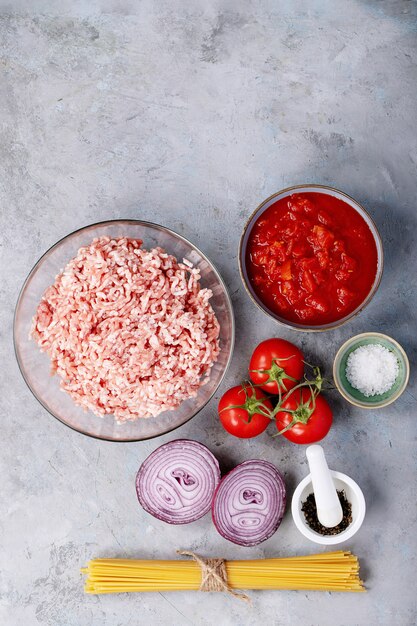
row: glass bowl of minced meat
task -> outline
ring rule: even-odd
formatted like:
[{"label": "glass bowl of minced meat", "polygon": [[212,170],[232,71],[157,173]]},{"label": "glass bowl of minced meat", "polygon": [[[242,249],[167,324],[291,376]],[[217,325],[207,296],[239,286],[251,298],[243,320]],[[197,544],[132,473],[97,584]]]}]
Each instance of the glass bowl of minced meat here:
[{"label": "glass bowl of minced meat", "polygon": [[333,374],[336,387],[344,398],[352,404],[361,408],[372,409],[382,408],[397,400],[406,388],[409,377],[409,362],[406,354],[401,345],[389,336],[375,332],[368,332],[354,336],[342,345],[336,355],[333,367]]},{"label": "glass bowl of minced meat", "polygon": [[169,432],[187,422],[209,402],[223,379],[232,355],[234,340],[234,321],[231,301],[222,278],[208,258],[184,237],[162,226],[138,220],[115,220],[90,225],[74,232],[59,241],[40,258],[25,281],[16,306],[14,325],[14,344],[19,367],[28,386],[40,403],[59,420],[80,433],[105,440],[127,442],[149,439]]}]

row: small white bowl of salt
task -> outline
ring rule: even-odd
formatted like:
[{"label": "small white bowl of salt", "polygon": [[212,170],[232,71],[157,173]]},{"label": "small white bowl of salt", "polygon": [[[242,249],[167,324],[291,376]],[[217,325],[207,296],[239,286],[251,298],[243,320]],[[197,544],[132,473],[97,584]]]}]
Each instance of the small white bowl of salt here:
[{"label": "small white bowl of salt", "polygon": [[371,409],[382,408],[397,400],[407,386],[409,375],[409,362],[405,351],[395,340],[388,336],[377,332],[368,332],[354,336],[343,344],[337,352],[333,366],[333,374],[336,387],[344,398],[352,404],[362,408]]}]

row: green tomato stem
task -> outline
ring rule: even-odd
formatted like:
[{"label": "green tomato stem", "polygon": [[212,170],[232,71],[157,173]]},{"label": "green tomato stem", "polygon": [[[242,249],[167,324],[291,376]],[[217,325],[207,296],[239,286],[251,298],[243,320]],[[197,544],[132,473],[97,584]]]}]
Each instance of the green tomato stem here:
[{"label": "green tomato stem", "polygon": [[[248,416],[248,420],[241,419],[247,423],[250,423],[252,419],[255,414],[259,414],[272,420],[274,417],[272,413],[268,407],[264,403],[265,398],[261,398],[259,399],[254,395],[249,396],[246,386],[242,385],[242,390],[245,394],[245,403],[238,405],[229,405],[221,410],[220,413],[226,410],[233,409],[241,409],[247,412]],[[249,387],[253,387],[251,384]]]},{"label": "green tomato stem", "polygon": [[268,376],[267,380],[260,384],[260,386],[264,386],[270,383],[277,383],[278,389],[280,392],[282,389],[287,392],[287,387],[285,381],[290,380],[296,382],[295,378],[287,374],[284,369],[278,365],[277,360],[281,361],[288,360],[294,356],[294,355],[285,358],[273,359],[272,364],[269,369],[261,369],[249,370],[252,372]]}]

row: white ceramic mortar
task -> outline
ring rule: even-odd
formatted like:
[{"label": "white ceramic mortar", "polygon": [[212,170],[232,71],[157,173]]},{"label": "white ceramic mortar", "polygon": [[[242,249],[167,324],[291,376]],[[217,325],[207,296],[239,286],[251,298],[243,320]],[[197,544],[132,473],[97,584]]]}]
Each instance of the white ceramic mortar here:
[{"label": "white ceramic mortar", "polygon": [[366,508],[365,500],[362,491],[355,481],[345,474],[336,471],[330,470],[332,476],[337,490],[344,490],[347,500],[352,504],[352,521],[348,528],[337,535],[321,535],[312,529],[306,522],[304,514],[301,509],[302,504],[313,491],[311,476],[310,474],[301,481],[294,493],[291,507],[293,519],[298,529],[305,537],[314,542],[323,545],[334,545],[339,544],[353,537],[362,525],[365,516]]}]

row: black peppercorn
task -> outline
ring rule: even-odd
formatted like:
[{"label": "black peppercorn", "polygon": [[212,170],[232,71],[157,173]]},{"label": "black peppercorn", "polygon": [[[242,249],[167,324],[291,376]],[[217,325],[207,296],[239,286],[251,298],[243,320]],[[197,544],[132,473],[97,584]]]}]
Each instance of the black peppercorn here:
[{"label": "black peppercorn", "polygon": [[317,515],[317,510],[314,493],[309,494],[305,502],[302,503],[302,512],[303,512],[307,523],[311,529],[322,535],[337,535],[346,529],[352,523],[352,507],[350,502],[346,498],[345,491],[337,491],[343,514],[343,519],[337,526],[330,528],[323,526],[319,521]]}]

